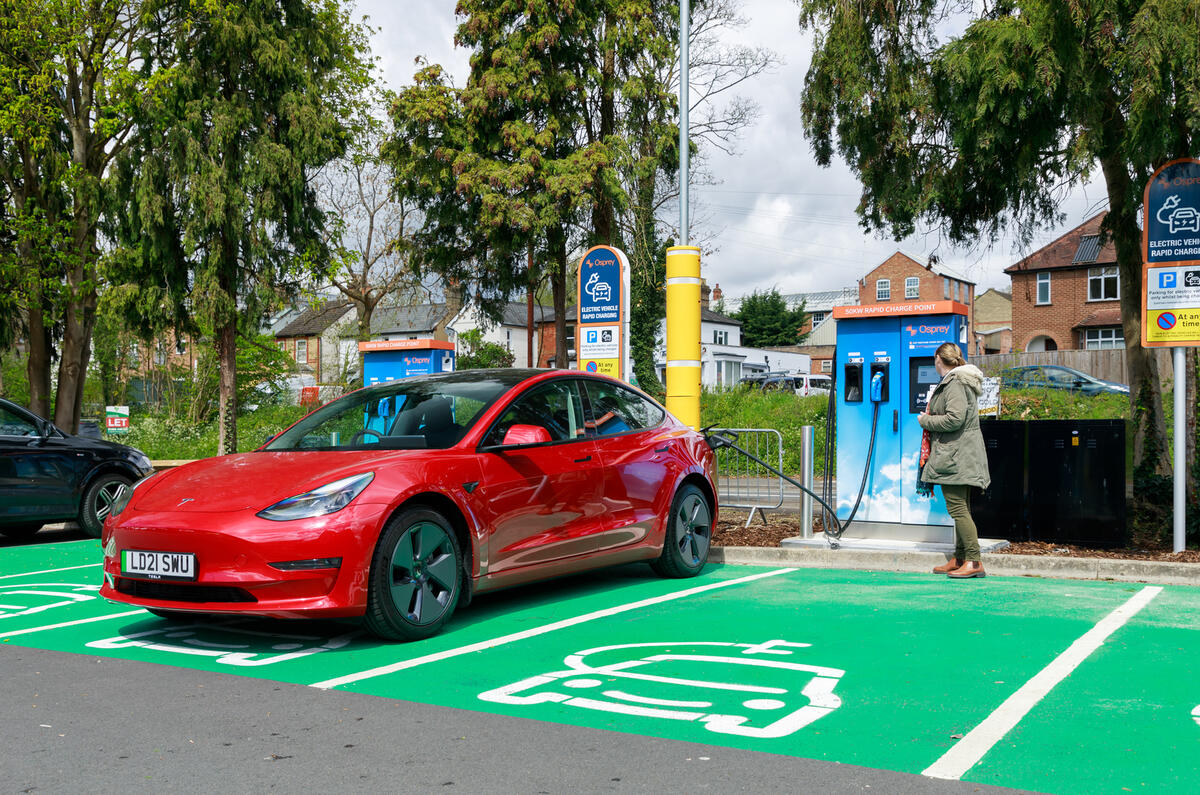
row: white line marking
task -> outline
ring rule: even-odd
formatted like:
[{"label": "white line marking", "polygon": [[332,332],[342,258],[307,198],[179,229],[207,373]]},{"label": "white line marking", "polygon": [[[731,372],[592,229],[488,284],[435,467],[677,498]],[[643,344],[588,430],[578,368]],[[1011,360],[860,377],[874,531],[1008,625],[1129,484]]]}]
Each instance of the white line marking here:
[{"label": "white line marking", "polygon": [[84,619],[33,628],[11,632],[0,632],[0,638],[7,638],[49,630],[70,626],[78,625],[141,614],[147,611],[139,609],[131,611]]},{"label": "white line marking", "polygon": [[54,573],[84,568],[88,568],[102,566],[102,563],[95,563],[91,564],[87,564],[62,568],[5,575],[0,575],[0,579],[4,579]]},{"label": "white line marking", "polygon": [[1151,586],[1143,589],[1105,617],[1008,698],[992,713],[960,740],[932,765],[923,771],[923,775],[943,779],[958,780],[981,759],[1000,740],[1044,697],[1114,633],[1162,591],[1161,587]]},{"label": "white line marking", "polygon": [[784,568],[736,579],[689,589],[640,601],[601,610],[538,627],[480,642],[384,666],[315,683],[311,687],[328,689],[467,654],[488,649],[566,628],[597,619],[717,589],[746,583],[790,572],[796,572],[796,568]]}]

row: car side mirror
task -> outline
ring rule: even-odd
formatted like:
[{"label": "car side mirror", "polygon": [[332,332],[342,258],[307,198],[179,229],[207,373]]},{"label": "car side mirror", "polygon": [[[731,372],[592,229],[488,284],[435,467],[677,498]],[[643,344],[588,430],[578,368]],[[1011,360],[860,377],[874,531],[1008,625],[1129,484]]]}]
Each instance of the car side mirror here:
[{"label": "car side mirror", "polygon": [[534,425],[514,424],[507,431],[501,444],[506,447],[510,446],[540,444],[552,441],[549,432],[543,427]]}]

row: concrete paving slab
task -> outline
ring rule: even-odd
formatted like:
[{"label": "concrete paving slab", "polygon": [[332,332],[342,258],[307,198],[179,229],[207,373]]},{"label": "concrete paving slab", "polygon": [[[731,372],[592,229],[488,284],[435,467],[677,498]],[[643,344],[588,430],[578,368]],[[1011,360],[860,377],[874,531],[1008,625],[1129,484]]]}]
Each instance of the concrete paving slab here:
[{"label": "concrete paving slab", "polygon": [[[1113,581],[1200,586],[1200,564],[1050,556],[984,554],[983,563],[988,575]],[[946,560],[946,554],[919,550],[842,548],[834,549],[808,546],[783,547],[713,547],[710,559],[716,563],[878,571],[926,573]]]}]

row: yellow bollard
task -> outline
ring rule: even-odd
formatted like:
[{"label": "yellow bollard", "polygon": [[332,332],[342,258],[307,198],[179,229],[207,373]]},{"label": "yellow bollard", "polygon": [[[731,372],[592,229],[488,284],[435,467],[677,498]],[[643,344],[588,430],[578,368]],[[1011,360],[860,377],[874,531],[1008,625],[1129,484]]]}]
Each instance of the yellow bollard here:
[{"label": "yellow bollard", "polygon": [[673,246],[666,251],[666,408],[681,421],[696,430],[700,427],[701,357],[701,303],[700,248],[691,246]]}]

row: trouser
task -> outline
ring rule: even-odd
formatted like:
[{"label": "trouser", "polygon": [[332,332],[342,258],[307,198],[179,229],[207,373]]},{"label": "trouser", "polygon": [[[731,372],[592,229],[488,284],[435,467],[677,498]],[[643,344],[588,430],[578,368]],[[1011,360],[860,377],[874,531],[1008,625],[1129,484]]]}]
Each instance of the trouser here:
[{"label": "trouser", "polygon": [[955,522],[955,558],[961,561],[980,561],[981,559],[977,528],[970,514],[969,502],[971,485],[952,485],[942,484],[941,488],[948,512]]}]

